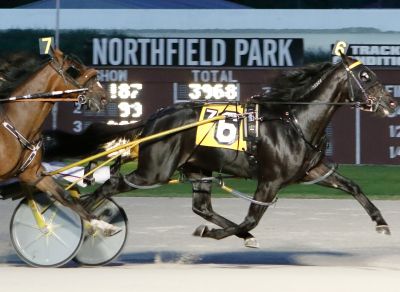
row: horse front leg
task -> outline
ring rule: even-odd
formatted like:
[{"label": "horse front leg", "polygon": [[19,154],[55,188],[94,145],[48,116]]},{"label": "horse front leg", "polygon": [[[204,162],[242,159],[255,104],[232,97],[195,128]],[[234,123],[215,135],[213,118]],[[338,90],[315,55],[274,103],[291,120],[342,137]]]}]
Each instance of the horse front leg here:
[{"label": "horse front leg", "polygon": [[[370,217],[372,221],[376,222],[376,231],[382,234],[391,235],[390,230],[388,225],[381,214],[379,210],[367,197],[363,192],[358,184],[351,180],[334,171],[330,176],[319,182],[316,184],[323,186],[338,189],[350,194],[360,203]],[[321,163],[317,167],[313,168],[303,180],[304,181],[311,181],[320,177],[324,175],[331,170],[325,165]]]},{"label": "horse front leg", "polygon": [[[259,222],[266,210],[267,210],[268,206],[259,205],[251,202],[248,213],[242,223],[238,225],[230,226],[220,229],[213,229],[205,228],[202,237],[207,237],[217,239],[222,239],[232,235],[236,235],[238,236],[246,234],[257,226]],[[278,188],[273,183],[267,182],[259,182],[254,197],[255,200],[268,203],[268,202],[272,202],[276,195]]]},{"label": "horse front leg", "polygon": [[[233,227],[237,227],[238,225],[215,212],[213,209],[211,201],[211,195],[212,181],[201,181],[199,180],[192,182],[193,197],[192,198],[192,208],[193,212],[205,219],[219,226],[224,228]],[[251,248],[258,248],[259,244],[253,235],[248,232],[244,232],[235,235],[238,237],[244,239],[244,246]],[[202,237],[208,228],[204,225],[200,225],[194,232],[193,235]]]},{"label": "horse front leg", "polygon": [[69,207],[74,211],[84,220],[88,221],[94,228],[98,229],[106,236],[111,236],[116,234],[122,230],[122,229],[118,227],[101,220],[98,220],[95,216],[90,214],[81,204],[79,199],[73,197],[56,182],[52,177],[48,176],[41,177],[39,178],[35,175],[30,175],[29,171],[20,175],[20,180],[30,185],[34,185],[38,189],[43,192],[52,197],[63,205]]}]

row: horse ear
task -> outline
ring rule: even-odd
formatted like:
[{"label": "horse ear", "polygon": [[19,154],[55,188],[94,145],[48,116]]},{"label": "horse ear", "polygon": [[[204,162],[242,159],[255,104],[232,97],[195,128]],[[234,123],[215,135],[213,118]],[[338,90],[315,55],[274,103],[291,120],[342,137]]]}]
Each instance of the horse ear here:
[{"label": "horse ear", "polygon": [[340,56],[342,60],[343,63],[348,66],[350,62],[349,63],[349,59],[347,55],[342,52],[340,52]]},{"label": "horse ear", "polygon": [[54,49],[53,47],[52,52],[52,57],[58,60],[58,61],[62,61],[64,55],[62,51],[57,48],[58,49]]},{"label": "horse ear", "polygon": [[348,44],[344,41],[335,41],[337,42],[333,45],[332,54],[333,55],[340,56],[342,60],[342,62],[346,64],[348,63],[348,59],[346,55],[348,48]]}]

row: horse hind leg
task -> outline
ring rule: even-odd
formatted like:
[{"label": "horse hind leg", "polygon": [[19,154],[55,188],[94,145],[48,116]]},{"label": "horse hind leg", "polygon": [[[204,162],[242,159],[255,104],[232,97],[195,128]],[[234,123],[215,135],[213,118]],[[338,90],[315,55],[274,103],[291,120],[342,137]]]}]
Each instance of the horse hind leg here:
[{"label": "horse hind leg", "polygon": [[[137,169],[126,175],[122,175],[119,171],[120,165],[118,161],[112,166],[110,179],[92,193],[94,197],[109,197],[119,193],[131,191],[138,189],[148,189],[157,187],[168,182],[176,169],[180,158],[179,151],[180,147],[176,147],[168,151],[165,149],[161,149],[157,144],[152,146],[144,147],[141,152]],[[156,155],[153,153],[159,153]]]},{"label": "horse hind leg", "polygon": [[[257,226],[260,220],[268,207],[255,204],[251,203],[247,214],[243,222],[238,225],[233,225],[219,229],[207,229],[203,232],[202,236],[217,239],[222,239],[232,235],[241,235],[246,234]],[[277,188],[274,183],[259,182],[257,189],[254,196],[255,200],[263,202],[272,202],[276,195]]]},{"label": "horse hind leg", "polygon": [[[193,212],[207,220],[223,228],[232,227],[236,227],[238,225],[215,212],[212,207],[211,198],[211,191],[212,183],[209,181],[193,181],[192,184],[193,195],[192,204],[192,208]],[[258,248],[259,244],[254,236],[248,232],[238,233],[237,237],[244,239],[244,243],[245,247],[254,248]],[[203,237],[209,230],[206,225],[201,225],[194,231],[193,235]]]},{"label": "horse hind leg", "polygon": [[111,177],[103,184],[94,191],[92,195],[88,197],[88,202],[92,202],[100,198],[106,197],[110,197],[120,193],[131,191],[138,189],[148,189],[158,187],[163,183],[168,182],[168,179],[172,174],[162,181],[156,180],[156,178],[150,178],[138,174],[137,170],[134,171],[126,175],[121,174],[118,169],[117,171],[111,173]]},{"label": "horse hind leg", "polygon": [[[391,234],[389,227],[378,208],[371,202],[363,192],[358,184],[334,171],[330,176],[319,182],[316,184],[323,186],[338,189],[350,194],[360,203],[370,217],[372,221],[376,222],[376,231],[379,233],[389,235]],[[325,164],[321,164],[316,167],[312,169],[309,173],[303,180],[306,181],[311,181],[317,179],[330,171],[330,169]]]}]

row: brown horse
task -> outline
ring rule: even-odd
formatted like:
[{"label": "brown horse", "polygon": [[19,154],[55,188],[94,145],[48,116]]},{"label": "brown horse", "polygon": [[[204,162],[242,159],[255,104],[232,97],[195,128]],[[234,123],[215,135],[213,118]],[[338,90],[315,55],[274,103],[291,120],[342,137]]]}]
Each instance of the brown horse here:
[{"label": "brown horse", "polygon": [[[43,175],[44,170],[41,164],[42,158],[42,141],[41,136],[42,126],[57,99],[50,99],[9,101],[9,96],[38,95],[50,92],[87,88],[84,94],[80,95],[85,101],[89,109],[98,111],[107,101],[107,94],[105,90],[97,80],[97,73],[95,69],[88,68],[77,59],[63,54],[60,50],[54,50],[51,58],[44,60],[38,56],[23,54],[15,54],[0,60],[0,116],[1,120],[0,133],[0,180],[16,177],[24,184],[35,187],[41,191],[46,193],[61,203],[71,208],[79,214],[82,219],[91,221],[92,225],[101,229],[109,234],[118,231],[112,226],[93,217],[80,205],[79,201],[71,197],[69,193],[56,183],[52,177]],[[72,100],[78,97],[76,93],[68,96]]]}]

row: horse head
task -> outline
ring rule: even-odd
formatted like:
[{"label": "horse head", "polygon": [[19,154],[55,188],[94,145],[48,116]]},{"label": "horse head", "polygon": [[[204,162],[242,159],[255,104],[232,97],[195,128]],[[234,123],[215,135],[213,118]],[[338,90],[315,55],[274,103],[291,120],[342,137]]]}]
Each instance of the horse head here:
[{"label": "horse head", "polygon": [[97,79],[97,70],[87,67],[76,57],[66,55],[57,48],[53,53],[53,57],[51,63],[53,67],[63,79],[65,84],[73,88],[87,88],[88,90],[84,93],[79,94],[78,100],[81,104],[85,104],[91,111],[98,111],[105,106],[108,101],[108,94]]},{"label": "horse head", "polygon": [[387,116],[395,111],[397,103],[392,96],[379,81],[375,73],[359,61],[342,54],[342,61],[348,76],[349,92],[348,101],[359,103],[360,109],[364,111],[373,112],[381,116]]}]

